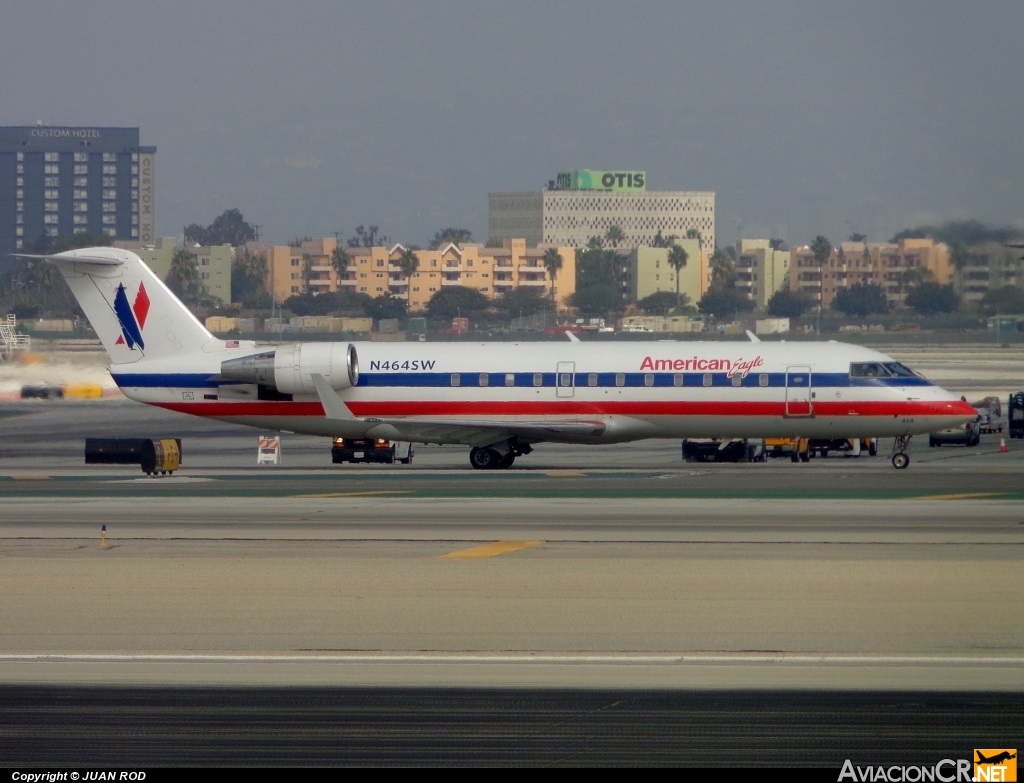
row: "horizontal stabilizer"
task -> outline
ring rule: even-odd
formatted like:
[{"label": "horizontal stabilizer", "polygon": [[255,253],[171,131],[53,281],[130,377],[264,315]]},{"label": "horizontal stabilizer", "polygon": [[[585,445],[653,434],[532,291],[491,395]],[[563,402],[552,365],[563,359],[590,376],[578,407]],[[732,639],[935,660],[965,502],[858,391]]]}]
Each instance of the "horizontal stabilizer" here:
[{"label": "horizontal stabilizer", "polygon": [[63,263],[88,264],[100,266],[117,266],[124,263],[122,259],[97,255],[93,256],[76,255],[72,258],[60,255],[43,255],[21,254],[11,254],[16,257],[21,258],[43,260],[52,262]]}]

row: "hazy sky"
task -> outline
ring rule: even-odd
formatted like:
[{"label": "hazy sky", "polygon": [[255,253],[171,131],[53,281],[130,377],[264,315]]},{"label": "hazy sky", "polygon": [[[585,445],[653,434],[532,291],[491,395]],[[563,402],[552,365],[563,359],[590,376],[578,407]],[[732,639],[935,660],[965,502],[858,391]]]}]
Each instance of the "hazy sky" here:
[{"label": "hazy sky", "polygon": [[237,207],[267,240],[282,243],[301,235],[324,236],[374,222],[393,240],[422,245],[444,226],[469,228],[478,241],[486,240],[489,191],[540,190],[560,169],[646,169],[649,190],[714,190],[717,194],[717,233],[720,246],[738,237],[778,237],[797,245],[823,233],[836,243],[855,231],[881,241],[905,227],[957,217],[1024,226],[1024,1],[915,0],[826,3],[816,0],[644,1],[390,2],[177,0],[173,3],[108,0],[65,2],[7,0],[0,11],[0,125],[139,126],[143,145],[157,146],[157,234],[175,237],[187,223],[208,224],[225,209]]}]

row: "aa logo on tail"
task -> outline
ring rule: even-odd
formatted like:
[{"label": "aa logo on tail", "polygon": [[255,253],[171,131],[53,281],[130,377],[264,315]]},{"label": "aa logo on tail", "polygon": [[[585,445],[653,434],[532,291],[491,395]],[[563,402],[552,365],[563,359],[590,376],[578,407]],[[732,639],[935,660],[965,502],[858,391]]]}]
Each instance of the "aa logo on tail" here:
[{"label": "aa logo on tail", "polygon": [[119,284],[114,300],[114,310],[121,326],[122,334],[117,339],[115,344],[120,345],[127,344],[130,349],[134,350],[137,344],[140,349],[145,349],[142,333],[150,307],[150,300],[142,282],[140,282],[138,291],[135,298],[134,304],[129,304],[127,293],[123,284]]}]

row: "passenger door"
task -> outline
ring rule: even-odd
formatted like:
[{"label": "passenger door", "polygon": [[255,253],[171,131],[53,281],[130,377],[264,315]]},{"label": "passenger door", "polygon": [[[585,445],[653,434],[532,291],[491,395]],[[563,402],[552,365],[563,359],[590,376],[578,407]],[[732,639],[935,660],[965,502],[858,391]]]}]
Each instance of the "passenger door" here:
[{"label": "passenger door", "polygon": [[813,414],[810,366],[789,366],[786,373],[786,394],[785,415],[793,417],[807,417]]},{"label": "passenger door", "polygon": [[555,382],[556,386],[556,396],[560,398],[570,398],[574,396],[574,378],[575,362],[558,362]]}]

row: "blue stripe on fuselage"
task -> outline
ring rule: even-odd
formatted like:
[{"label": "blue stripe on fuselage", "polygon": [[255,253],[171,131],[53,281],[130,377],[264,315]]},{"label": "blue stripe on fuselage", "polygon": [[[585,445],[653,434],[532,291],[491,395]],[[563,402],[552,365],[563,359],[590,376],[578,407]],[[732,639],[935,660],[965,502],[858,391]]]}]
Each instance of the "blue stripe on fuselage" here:
[{"label": "blue stripe on fuselage", "polygon": [[[216,376],[204,373],[134,373],[118,372],[111,375],[119,387],[154,388],[216,388],[223,385],[238,385],[233,381],[217,381]],[[452,388],[453,373],[361,373],[358,387],[387,388]],[[930,382],[921,377],[851,378],[847,373],[813,373],[810,384],[814,389],[853,387],[932,386]],[[653,372],[653,388],[706,388],[705,376],[710,375],[712,388],[735,388],[732,377],[724,373],[675,373]],[[590,373],[576,371],[573,378],[574,388],[642,388],[647,386],[647,372],[624,373],[622,385],[616,383],[619,373],[598,372],[595,386],[590,385]],[[459,387],[481,388],[481,375],[486,376],[487,387],[507,387],[505,373],[459,372]],[[762,384],[763,373],[751,373],[741,379],[740,388],[778,388],[786,386],[786,373],[767,373],[767,384]],[[514,373],[513,387],[538,388],[534,383],[535,373]],[[557,373],[541,373],[540,388],[557,386]],[[676,375],[681,375],[681,386],[676,383]]]}]

